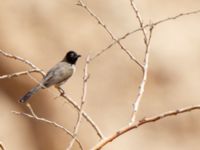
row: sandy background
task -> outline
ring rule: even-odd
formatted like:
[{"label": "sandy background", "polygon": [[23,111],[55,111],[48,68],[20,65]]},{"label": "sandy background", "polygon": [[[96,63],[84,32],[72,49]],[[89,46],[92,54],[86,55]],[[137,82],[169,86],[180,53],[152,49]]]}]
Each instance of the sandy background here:
[{"label": "sandy background", "polygon": [[[76,0],[56,0],[58,1],[40,0],[0,0],[0,49],[22,57],[29,60],[36,65],[46,71],[63,57],[69,49],[74,49],[83,56],[77,63],[77,70],[73,77],[64,85],[65,91],[79,103],[82,90],[82,80],[84,64],[87,54],[94,54],[99,50],[107,46],[112,41],[107,33],[81,8],[75,5]],[[200,63],[200,14],[185,17],[159,25],[155,28],[152,40],[150,60],[149,75],[145,93],[141,103],[137,119],[144,117],[158,114],[162,112],[196,104],[199,104],[200,92],[200,71],[199,67]],[[88,91],[86,108],[85,109],[98,125],[105,135],[109,135],[119,128],[127,124],[130,118],[131,110],[131,105],[136,95],[141,77],[141,72],[136,64],[130,61],[127,55],[116,45],[89,65],[89,70],[91,77],[88,83]],[[28,111],[25,106],[18,103],[18,99],[36,83],[27,76],[23,76],[11,79],[0,80],[0,139],[4,144],[7,150],[64,150],[69,143],[70,139],[65,133],[58,129],[40,122],[26,118],[17,116],[11,113],[12,110],[23,111]],[[145,150],[189,150],[187,149],[199,150],[200,144],[200,112],[196,111],[175,117],[168,118],[155,123],[146,125],[138,129],[132,131],[122,136],[104,148],[106,150],[130,150],[134,149]],[[138,23],[128,1],[122,0],[112,0],[108,1],[96,0],[88,0],[87,4],[105,23],[115,36],[119,37],[126,33],[138,27]],[[38,116],[44,117],[57,122],[72,131],[78,113],[70,105],[64,102],[62,98],[54,99],[59,93],[52,87],[50,91],[46,90],[41,91],[33,97],[30,101]],[[142,1],[137,1],[137,5],[146,23],[152,22],[181,13],[199,9],[200,5],[200,0],[144,0]],[[140,61],[144,53],[143,37],[140,32],[130,36],[122,42]],[[88,149],[98,141],[98,139],[94,131],[87,122],[83,121],[78,137],[83,144],[85,149]],[[6,58],[0,55],[0,75],[12,73],[29,69],[29,67],[20,62]],[[37,79],[41,79],[41,75],[33,74]],[[75,143],[74,150],[79,149]]]}]

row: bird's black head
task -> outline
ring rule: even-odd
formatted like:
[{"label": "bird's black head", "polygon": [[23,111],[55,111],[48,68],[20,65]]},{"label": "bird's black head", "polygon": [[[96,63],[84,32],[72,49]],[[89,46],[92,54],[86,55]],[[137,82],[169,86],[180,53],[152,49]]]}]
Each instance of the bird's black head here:
[{"label": "bird's black head", "polygon": [[75,52],[74,51],[71,51],[67,52],[67,53],[64,59],[64,61],[65,61],[71,64],[76,64],[76,60],[77,61],[80,56],[81,58],[81,55],[79,55]]}]

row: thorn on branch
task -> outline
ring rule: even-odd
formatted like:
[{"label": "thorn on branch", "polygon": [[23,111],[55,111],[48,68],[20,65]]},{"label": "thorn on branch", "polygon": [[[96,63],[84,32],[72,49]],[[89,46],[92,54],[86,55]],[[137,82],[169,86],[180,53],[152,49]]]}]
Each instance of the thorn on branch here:
[{"label": "thorn on branch", "polygon": [[84,82],[87,82],[90,77],[90,74],[89,74],[84,78]]}]

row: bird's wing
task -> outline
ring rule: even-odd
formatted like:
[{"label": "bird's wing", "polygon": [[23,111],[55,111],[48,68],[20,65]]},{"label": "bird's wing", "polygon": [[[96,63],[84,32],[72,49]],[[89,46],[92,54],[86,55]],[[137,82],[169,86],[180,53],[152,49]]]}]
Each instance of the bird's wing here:
[{"label": "bird's wing", "polygon": [[50,69],[45,77],[44,76],[43,82],[42,82],[45,87],[48,87],[53,85],[58,84],[62,82],[67,80],[72,75],[74,71],[74,67],[71,65],[65,62],[61,62],[57,64],[52,68]]}]

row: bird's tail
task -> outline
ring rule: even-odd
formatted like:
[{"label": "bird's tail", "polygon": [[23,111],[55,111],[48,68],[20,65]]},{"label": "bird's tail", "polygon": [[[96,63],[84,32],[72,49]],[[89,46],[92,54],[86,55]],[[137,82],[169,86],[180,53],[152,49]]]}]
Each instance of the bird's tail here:
[{"label": "bird's tail", "polygon": [[42,86],[41,85],[37,85],[37,86],[33,88],[29,91],[22,97],[21,97],[19,101],[20,103],[24,103],[34,94],[42,88]]}]

